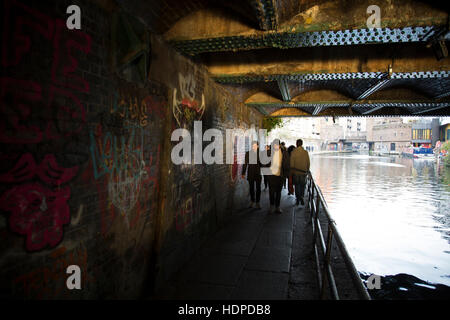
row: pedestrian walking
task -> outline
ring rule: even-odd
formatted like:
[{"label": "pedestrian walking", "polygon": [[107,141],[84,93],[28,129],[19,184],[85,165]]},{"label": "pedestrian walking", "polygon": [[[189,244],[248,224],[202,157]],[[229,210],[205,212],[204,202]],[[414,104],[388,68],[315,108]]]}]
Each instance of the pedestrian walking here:
[{"label": "pedestrian walking", "polygon": [[[264,191],[267,190],[268,186],[268,177],[267,175],[263,175],[264,183]],[[268,157],[270,153],[269,154],[270,146],[268,145],[265,146],[265,151],[267,155]]]},{"label": "pedestrian walking", "polygon": [[[288,181],[288,195],[294,195],[294,188],[292,178],[292,174],[289,174]],[[292,145],[287,148],[288,153],[290,159],[290,157],[292,152],[295,148],[295,146],[293,145]]]},{"label": "pedestrian walking", "polygon": [[275,139],[272,143],[271,149],[269,151],[270,162],[267,166],[268,171],[270,208],[269,211],[270,213],[275,212],[281,214],[282,212],[280,208],[281,194],[283,184],[283,180],[288,176],[289,172],[289,157],[286,151],[283,151],[280,146],[280,139]]},{"label": "pedestrian walking", "polygon": [[245,162],[242,168],[242,179],[244,179],[247,171],[247,179],[249,183],[250,189],[250,198],[251,196],[250,208],[255,208],[260,209],[261,183],[262,178],[261,173],[261,166],[259,150],[259,145],[257,141],[253,141],[251,150],[247,151],[245,157]]},{"label": "pedestrian walking", "polygon": [[297,147],[292,152],[290,158],[290,173],[292,174],[292,178],[293,184],[295,188],[296,201],[296,205],[300,205],[298,204],[304,205],[304,193],[306,182],[306,176],[310,169],[310,160],[308,152],[302,147],[303,143],[302,139],[298,139],[296,143]]}]

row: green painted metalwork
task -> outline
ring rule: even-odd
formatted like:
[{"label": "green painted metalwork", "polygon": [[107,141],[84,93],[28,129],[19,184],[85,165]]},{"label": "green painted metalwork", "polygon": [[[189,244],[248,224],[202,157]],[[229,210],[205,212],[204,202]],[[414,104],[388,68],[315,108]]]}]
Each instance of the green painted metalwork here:
[{"label": "green painted metalwork", "polygon": [[326,46],[360,45],[369,44],[394,43],[426,42],[430,34],[434,31],[444,28],[443,26],[426,26],[422,27],[385,28],[371,29],[352,29],[334,31],[296,32],[274,32],[244,36],[234,36],[187,40],[175,40],[169,41],[174,48],[184,54],[193,56],[205,52],[215,52],[241,50],[248,50],[274,47],[275,48],[294,48],[303,47]]}]

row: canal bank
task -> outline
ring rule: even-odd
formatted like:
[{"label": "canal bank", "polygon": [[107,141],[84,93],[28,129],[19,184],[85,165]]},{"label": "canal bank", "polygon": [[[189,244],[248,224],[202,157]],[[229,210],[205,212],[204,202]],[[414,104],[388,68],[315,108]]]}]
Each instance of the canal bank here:
[{"label": "canal bank", "polygon": [[[396,289],[411,293],[411,298],[417,297],[417,292],[424,292],[424,289],[437,290],[447,297],[448,293],[450,262],[449,255],[450,251],[449,240],[450,221],[449,214],[450,194],[449,169],[428,161],[389,157],[368,156],[368,154],[328,153],[311,155],[311,171],[324,196],[355,264],[358,270],[364,275],[376,274],[386,278],[387,283],[396,283],[400,285]],[[409,275],[421,280],[409,281],[415,285],[408,287],[401,287],[399,281],[394,281],[399,273]],[[381,295],[385,298],[396,297],[395,291]]]}]

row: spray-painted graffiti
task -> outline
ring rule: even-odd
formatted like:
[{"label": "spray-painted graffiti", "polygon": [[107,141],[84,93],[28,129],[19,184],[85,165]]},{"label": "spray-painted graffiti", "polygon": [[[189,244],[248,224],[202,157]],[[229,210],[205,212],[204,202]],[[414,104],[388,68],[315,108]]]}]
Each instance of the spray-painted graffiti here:
[{"label": "spray-painted graffiti", "polygon": [[50,81],[47,86],[32,80],[6,76],[1,77],[0,108],[1,113],[8,116],[0,118],[0,143],[29,144],[69,137],[80,132],[86,120],[84,107],[77,95],[72,91],[89,92],[89,83],[81,77],[78,67],[78,61],[75,57],[79,53],[88,54],[91,49],[91,40],[90,36],[78,30],[68,31],[63,20],[53,19],[44,14],[16,1],[5,1],[5,8],[2,53],[2,66],[12,74],[20,74],[14,71],[23,63],[33,63],[34,59],[41,59],[33,54],[45,50],[32,50],[32,44],[36,45],[37,40],[42,47],[48,46],[52,57],[49,75]]},{"label": "spray-painted graffiti", "polygon": [[148,124],[147,117],[147,108],[146,100],[139,101],[136,96],[127,96],[127,94],[119,91],[119,93],[115,93],[113,97],[111,97],[111,104],[110,111],[112,114],[116,113],[123,119],[127,120],[132,121],[136,120],[139,124],[139,125],[144,127]]},{"label": "spray-painted graffiti", "polygon": [[91,143],[90,148],[95,180],[106,174],[108,175],[108,194],[114,206],[119,209],[125,214],[134,207],[137,201],[141,186],[146,174],[143,153],[143,133],[142,128],[131,125],[124,127],[124,135],[118,136],[108,131],[103,134],[102,125],[97,125],[95,132],[91,129],[90,136]]},{"label": "spray-painted graffiti", "polygon": [[177,231],[192,232],[193,228],[201,219],[203,215],[203,202],[207,200],[207,197],[203,197],[202,188],[204,183],[202,166],[198,165],[190,165],[185,164],[175,167],[174,183],[171,190],[173,209],[175,213],[175,227]]},{"label": "spray-painted graffiti", "polygon": [[[63,237],[63,226],[70,222],[70,214],[67,201],[70,197],[70,188],[60,186],[70,181],[78,171],[78,167],[66,168],[60,167],[57,163],[54,155],[46,155],[42,162],[38,165],[31,154],[24,154],[10,171],[0,175],[0,182],[11,183],[22,183],[11,188],[0,197],[0,209],[10,212],[9,225],[11,230],[26,237],[26,249],[30,251],[40,250],[47,246],[54,247],[60,243]],[[41,182],[33,181],[36,176]]]},{"label": "spray-painted graffiti", "polygon": [[187,197],[180,205],[176,213],[175,218],[175,222],[176,230],[180,231],[191,232],[193,227],[199,222],[202,217],[203,213],[202,200],[202,194],[200,193],[195,194],[195,195]]},{"label": "spray-painted graffiti", "polygon": [[[9,215],[8,219],[10,230],[25,237],[25,246],[28,251],[37,251],[48,247],[53,248],[63,240],[64,226],[70,222],[70,214],[68,202],[72,191],[68,185],[78,171],[78,158],[66,163],[59,160],[71,158],[64,153],[65,147],[61,148],[56,156],[45,151],[67,142],[68,138],[73,142],[81,132],[86,121],[86,110],[78,93],[86,93],[90,91],[89,83],[82,77],[82,72],[79,68],[79,61],[91,51],[91,37],[85,33],[78,30],[67,31],[65,21],[53,18],[16,0],[7,0],[2,3],[3,10],[2,46],[1,55],[2,75],[0,79],[0,141],[4,146],[6,151],[0,155],[3,160],[9,156],[7,151],[14,149],[14,156],[18,160],[9,171],[1,167],[0,182],[4,184],[0,198],[0,209]],[[35,68],[40,72],[30,72]]]},{"label": "spray-painted graffiti", "polygon": [[80,267],[81,271],[81,287],[86,288],[88,284],[93,283],[95,279],[88,273],[88,256],[86,247],[83,244],[70,251],[63,246],[51,252],[48,257],[48,261],[45,265],[41,267],[14,278],[12,280],[15,293],[19,296],[36,299],[40,299],[51,298],[59,295],[64,292],[70,292],[66,286],[66,278],[67,280],[66,268],[70,265],[76,265]]},{"label": "spray-painted graffiti", "polygon": [[[89,131],[90,146],[90,154],[92,161],[93,174],[99,190],[99,198],[102,215],[102,230],[104,234],[109,230],[116,216],[115,210],[119,211],[127,226],[131,228],[138,223],[142,212],[148,211],[150,203],[154,202],[154,198],[159,189],[158,181],[160,150],[160,144],[163,127],[163,121],[167,104],[166,91],[156,84],[150,83],[148,87],[143,89],[123,81],[118,82],[119,91],[112,97],[109,112],[99,114],[96,126]],[[106,199],[102,192],[105,188],[108,192]],[[151,123],[151,133],[148,127]]]},{"label": "spray-painted graffiti", "polygon": [[173,114],[176,121],[179,127],[190,128],[193,122],[201,119],[205,110],[205,98],[203,92],[201,95],[201,104],[196,98],[196,83],[192,74],[185,77],[181,74],[179,74],[179,91],[174,87],[173,94]]}]

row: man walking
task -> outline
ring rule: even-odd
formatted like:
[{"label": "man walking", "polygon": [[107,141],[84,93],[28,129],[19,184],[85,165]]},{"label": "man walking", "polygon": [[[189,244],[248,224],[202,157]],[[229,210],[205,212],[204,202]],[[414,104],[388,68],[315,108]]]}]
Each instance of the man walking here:
[{"label": "man walking", "polygon": [[300,138],[296,142],[297,147],[292,152],[290,158],[290,172],[292,175],[293,182],[295,189],[296,201],[296,205],[299,205],[299,201],[304,206],[304,199],[303,201],[305,187],[306,183],[306,176],[310,169],[310,160],[308,152],[302,147],[303,142]]},{"label": "man walking", "polygon": [[[245,158],[245,162],[242,168],[242,179],[245,179],[245,175],[248,167],[247,177],[250,187],[250,195],[251,199],[250,208],[256,207],[257,209],[261,209],[259,202],[260,202],[261,188],[261,178],[262,180],[261,171],[261,166],[259,152],[259,145],[257,141],[252,141],[252,149],[246,152]],[[255,193],[255,183],[256,185],[256,196]]]},{"label": "man walking", "polygon": [[282,212],[280,208],[281,193],[283,184],[283,180],[285,180],[289,173],[289,157],[286,151],[283,151],[280,146],[280,142],[279,139],[275,139],[272,143],[272,147],[269,151],[270,163],[266,169],[268,169],[269,190],[269,194],[270,206],[269,212],[273,212],[275,209],[275,212],[281,214]]},{"label": "man walking", "polygon": [[[266,174],[263,175],[264,185],[264,192],[268,187],[268,175]],[[270,146],[268,145],[265,146],[265,151],[263,152],[265,152],[268,157],[270,154],[269,149],[270,151]]]}]

